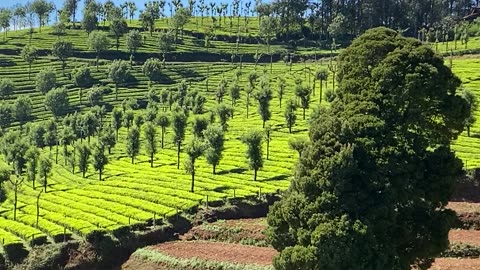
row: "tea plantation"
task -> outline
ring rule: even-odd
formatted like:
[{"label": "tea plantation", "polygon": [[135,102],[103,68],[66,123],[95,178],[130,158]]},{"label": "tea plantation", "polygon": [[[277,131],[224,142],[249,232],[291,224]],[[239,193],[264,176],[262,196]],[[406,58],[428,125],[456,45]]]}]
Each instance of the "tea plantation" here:
[{"label": "tea plantation", "polygon": [[[157,113],[164,112],[171,117],[171,104],[159,97],[162,91],[176,92],[182,86],[187,86],[187,93],[194,92],[206,98],[204,109],[198,114],[219,124],[220,119],[214,112],[218,105],[219,93],[223,81],[222,103],[233,104],[233,115],[228,117],[223,156],[214,173],[203,155],[195,164],[195,188],[191,193],[191,175],[185,162],[188,158],[186,147],[193,138],[192,123],[195,113],[189,112],[186,136],[181,145],[180,164],[177,164],[177,146],[171,126],[166,128],[163,149],[161,145],[161,127],[155,123],[157,152],[151,165],[149,156],[146,151],[145,124],[140,127],[140,151],[132,163],[126,147],[129,127],[122,126],[118,133],[118,140],[109,155],[101,181],[92,164],[93,158],[89,158],[85,178],[71,158],[76,142],[69,143],[64,150],[60,140],[57,146],[43,148],[40,153],[52,163],[45,191],[38,178],[36,188],[26,175],[13,176],[3,184],[7,186],[7,199],[0,207],[0,241],[3,252],[9,254],[28,251],[32,245],[83,238],[96,230],[115,234],[125,229],[137,229],[190,209],[202,204],[284,191],[288,188],[298,153],[288,145],[292,138],[306,138],[309,115],[321,104],[328,106],[325,93],[334,88],[331,70],[327,82],[322,82],[322,98],[320,94],[320,81],[314,81],[315,72],[336,65],[333,59],[314,60],[316,49],[298,47],[293,65],[279,61],[270,65],[269,55],[260,56],[268,50],[265,45],[226,42],[219,40],[212,41],[211,49],[198,45],[199,40],[188,33],[198,31],[192,22],[185,27],[185,36],[162,68],[160,80],[151,83],[142,71],[143,59],[162,57],[158,50],[156,32],[152,38],[145,32],[145,43],[139,50],[131,68],[131,78],[119,86],[116,100],[113,82],[107,76],[109,67],[115,55],[128,62],[129,55],[125,48],[125,38],[120,39],[120,53],[115,53],[114,40],[110,37],[112,46],[100,60],[99,68],[95,67],[95,55],[87,46],[87,34],[82,30],[68,30],[61,36],[52,35],[52,28],[44,28],[41,33],[35,32],[31,40],[28,32],[23,30],[8,33],[7,40],[0,45],[0,79],[10,79],[16,87],[12,95],[2,102],[12,105],[18,96],[27,95],[32,100],[32,119],[22,127],[15,121],[1,132],[12,129],[23,130],[18,140],[22,140],[35,125],[43,125],[54,116],[44,105],[45,95],[36,90],[36,77],[39,72],[51,68],[56,71],[57,85],[66,87],[70,106],[69,114],[80,114],[92,110],[84,89],[80,103],[79,89],[68,75],[77,67],[88,65],[93,77],[103,90],[104,95],[100,105],[105,105],[106,113],[102,119],[103,125],[110,124],[112,109],[127,106],[124,100],[133,99],[133,115],[146,117],[148,99],[154,94],[159,101],[154,104]],[[269,138],[263,134],[262,151],[264,163],[255,182],[246,155],[247,147],[242,141],[242,137],[254,129],[266,134],[258,111],[259,103],[254,93],[263,87],[271,88],[272,97],[270,104],[271,117],[266,124],[271,129]],[[464,134],[456,141],[454,148],[468,168],[479,167],[480,155],[477,150],[480,145],[480,122],[472,125],[470,137]],[[473,93],[480,96],[480,59],[473,57],[460,57],[452,59],[453,70]],[[289,99],[296,100],[295,89],[297,84],[316,88],[309,99],[305,120],[300,106],[295,110],[296,120],[291,133],[286,123],[284,112]],[[62,71],[61,63],[49,53],[53,45],[58,39],[70,41],[74,44],[74,55],[67,60],[66,70]],[[40,57],[33,62],[30,77],[29,67],[20,54],[23,47],[31,42],[40,52]],[[274,44],[271,49],[277,61],[283,59],[288,49],[286,45]],[[233,103],[229,92],[236,79],[240,88],[240,97]],[[91,139],[76,139],[92,147],[97,144],[98,136],[103,131],[95,131]],[[250,35],[256,36],[258,30],[256,18],[249,18]],[[285,78],[285,94],[280,105],[278,82]],[[239,62],[239,54],[251,59],[259,57],[258,65],[251,61]],[[58,128],[56,132],[60,134],[63,127],[62,116],[54,119]],[[471,39],[469,46],[474,49],[480,44],[479,39]],[[0,166],[12,169],[2,154]],[[213,57],[204,61],[198,56],[199,52]],[[182,56],[194,59],[190,62],[175,61]],[[328,56],[331,52],[318,50],[318,56]],[[250,85],[250,74],[256,74],[257,79]],[[218,31],[228,34],[228,28]],[[457,54],[465,49],[460,45]],[[21,180],[21,184],[17,186],[13,182]],[[129,27],[140,25],[135,21]],[[230,54],[235,52],[233,62]],[[269,153],[267,158],[267,139]],[[475,112],[478,119],[480,112]]]}]

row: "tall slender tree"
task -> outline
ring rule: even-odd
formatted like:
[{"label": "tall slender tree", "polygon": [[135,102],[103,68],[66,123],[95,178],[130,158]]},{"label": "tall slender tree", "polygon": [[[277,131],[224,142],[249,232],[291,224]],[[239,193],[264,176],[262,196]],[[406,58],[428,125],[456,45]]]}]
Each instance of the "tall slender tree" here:
[{"label": "tall slender tree", "polygon": [[259,169],[263,167],[262,146],[263,139],[264,133],[260,131],[252,130],[242,136],[242,141],[247,147],[246,156],[249,162],[250,169],[254,170],[254,181],[258,180],[257,179],[257,174]]},{"label": "tall slender tree", "polygon": [[147,155],[150,157],[150,164],[153,169],[154,157],[157,152],[156,137],[156,129],[154,125],[150,122],[148,122],[145,127],[144,129],[145,145]]},{"label": "tall slender tree", "polygon": [[185,137],[185,133],[187,122],[187,118],[184,112],[174,112],[172,115],[172,119],[171,121],[172,127],[174,134],[173,139],[173,143],[177,145],[177,169],[181,168],[180,167],[180,155],[181,145]]}]

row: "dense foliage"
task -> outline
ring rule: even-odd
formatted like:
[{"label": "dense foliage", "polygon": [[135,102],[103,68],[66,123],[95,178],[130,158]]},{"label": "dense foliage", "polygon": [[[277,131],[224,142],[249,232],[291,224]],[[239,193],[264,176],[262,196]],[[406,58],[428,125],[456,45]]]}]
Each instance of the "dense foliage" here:
[{"label": "dense foliage", "polygon": [[463,121],[470,113],[468,104],[456,91],[461,82],[443,63],[443,59],[416,40],[404,38],[397,32],[384,28],[370,29],[341,54],[339,60],[339,88],[330,108],[324,110],[314,119],[310,128],[310,144],[303,151],[287,195],[272,207],[268,220],[270,227],[268,233],[274,247],[282,252],[274,261],[276,269],[411,269],[411,264],[422,264],[430,258],[438,254],[448,246],[447,237],[453,212],[444,209],[453,189],[454,181],[462,173],[462,163],[450,149],[450,143],[463,131]]}]

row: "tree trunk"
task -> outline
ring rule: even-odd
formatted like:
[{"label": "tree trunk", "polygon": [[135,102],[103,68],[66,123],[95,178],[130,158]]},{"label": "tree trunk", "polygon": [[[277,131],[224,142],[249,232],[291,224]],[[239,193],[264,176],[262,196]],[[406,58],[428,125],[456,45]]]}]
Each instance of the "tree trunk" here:
[{"label": "tree trunk", "polygon": [[115,98],[116,102],[118,99],[118,86],[119,85],[115,84],[115,96],[116,94]]},{"label": "tree trunk", "polygon": [[134,164],[134,155],[132,155],[131,160],[131,164]]},{"label": "tree trunk", "polygon": [[161,146],[162,150],[164,147],[164,135],[165,129],[166,128],[162,127],[162,133],[161,137],[162,141]]},{"label": "tree trunk", "polygon": [[292,128],[293,127],[289,126],[289,131],[290,135],[292,132]]},{"label": "tree trunk", "polygon": [[266,155],[267,155],[266,159],[269,160],[269,153],[270,139],[268,139],[267,142],[267,151]]},{"label": "tree trunk", "polygon": [[270,72],[272,75],[273,71],[273,53],[271,53],[270,56]]},{"label": "tree trunk", "polygon": [[153,164],[154,154],[152,153],[150,158],[151,168],[153,168]]},{"label": "tree trunk", "polygon": [[100,168],[99,173],[99,181],[102,181],[102,171]]},{"label": "tree trunk", "polygon": [[216,172],[216,166],[217,165],[213,164],[213,173],[215,176]]},{"label": "tree trunk", "polygon": [[44,190],[46,194],[47,192],[47,178],[45,175],[44,180]]},{"label": "tree trunk", "polygon": [[180,141],[178,141],[177,144],[177,169],[179,169],[180,155]]},{"label": "tree trunk", "polygon": [[303,109],[303,120],[305,120],[305,113],[306,109],[304,107]]},{"label": "tree trunk", "polygon": [[470,136],[470,127],[468,124],[467,129],[467,134],[469,138]]},{"label": "tree trunk", "polygon": [[82,171],[83,178],[85,178],[86,172],[87,171],[83,170]]},{"label": "tree trunk", "polygon": [[319,99],[319,101],[321,105],[323,93],[323,81],[320,81],[320,91],[319,96],[320,94]]},{"label": "tree trunk", "polygon": [[258,169],[254,169],[254,181],[258,180],[257,179],[257,173]]},{"label": "tree trunk", "polygon": [[18,197],[17,190],[18,186],[16,185],[15,184],[14,197],[14,221],[16,221],[16,217],[17,207],[18,198],[17,195]]},{"label": "tree trunk", "polygon": [[194,193],[194,186],[195,174],[194,163],[191,165],[193,166],[192,171],[192,175],[191,173],[192,178],[191,187],[191,192]]}]

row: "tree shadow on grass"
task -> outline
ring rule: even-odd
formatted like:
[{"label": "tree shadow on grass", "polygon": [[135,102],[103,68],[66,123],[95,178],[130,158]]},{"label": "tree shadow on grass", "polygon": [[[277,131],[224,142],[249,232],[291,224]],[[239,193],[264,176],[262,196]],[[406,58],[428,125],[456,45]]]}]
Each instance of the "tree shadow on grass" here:
[{"label": "tree shadow on grass", "polygon": [[122,173],[114,174],[107,176],[106,176],[102,178],[102,182],[110,179],[114,177],[119,177],[125,175],[126,175],[128,174],[124,172]]},{"label": "tree shadow on grass", "polygon": [[157,84],[158,83],[170,85],[177,83],[174,81],[176,80],[171,79],[168,75],[164,74],[161,74],[158,78]]},{"label": "tree shadow on grass", "polygon": [[0,61],[0,67],[12,67],[18,65],[15,62],[9,59],[1,58]]},{"label": "tree shadow on grass", "polygon": [[289,177],[289,175],[283,174],[281,175],[279,175],[271,178],[267,178],[259,181],[270,181],[283,180],[287,180]]},{"label": "tree shadow on grass", "polygon": [[212,190],[215,192],[224,193],[222,192],[230,190],[233,188],[226,186],[222,186],[218,187]]},{"label": "tree shadow on grass", "polygon": [[190,80],[196,78],[201,77],[199,73],[193,70],[189,69],[174,69],[176,70],[172,70],[172,71],[177,73],[178,74],[183,78],[188,78]]},{"label": "tree shadow on grass", "polygon": [[235,168],[230,170],[225,170],[215,173],[218,175],[225,175],[231,173],[242,174],[248,170],[244,168]]}]

